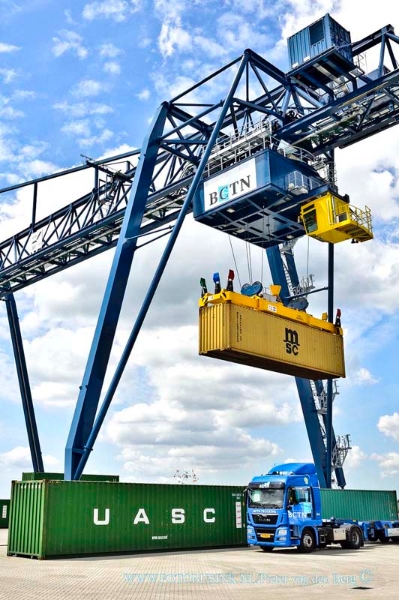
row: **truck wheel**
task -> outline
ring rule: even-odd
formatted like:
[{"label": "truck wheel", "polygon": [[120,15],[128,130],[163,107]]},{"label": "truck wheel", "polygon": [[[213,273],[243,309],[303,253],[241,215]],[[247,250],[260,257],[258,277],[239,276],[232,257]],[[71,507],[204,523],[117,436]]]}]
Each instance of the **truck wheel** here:
[{"label": "truck wheel", "polygon": [[299,552],[304,553],[311,553],[315,548],[315,540],[314,535],[311,530],[307,529],[305,529],[302,535],[301,539],[300,544],[298,547]]},{"label": "truck wheel", "polygon": [[272,546],[261,546],[261,548],[264,552],[268,552],[269,553],[273,551],[274,549],[274,547]]},{"label": "truck wheel", "polygon": [[352,526],[349,533],[349,538],[347,548],[352,549],[358,549],[361,547],[362,543],[362,534],[361,530],[357,527],[356,526]]}]

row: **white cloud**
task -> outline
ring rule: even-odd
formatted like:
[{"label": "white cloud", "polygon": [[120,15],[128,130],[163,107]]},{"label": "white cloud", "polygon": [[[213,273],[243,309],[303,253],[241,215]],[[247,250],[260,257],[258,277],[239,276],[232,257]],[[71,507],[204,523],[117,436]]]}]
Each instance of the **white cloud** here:
[{"label": "white cloud", "polygon": [[53,106],[54,109],[59,110],[65,113],[68,117],[73,118],[80,118],[84,117],[88,115],[101,115],[108,114],[113,112],[113,108],[105,104],[100,104],[86,101],[73,104],[69,104],[68,102],[64,101],[65,102],[55,103]]},{"label": "white cloud", "polygon": [[153,443],[152,448],[124,447],[117,459],[123,463],[123,467],[126,473],[130,474],[130,479],[137,481],[164,481],[173,482],[173,476],[177,469],[184,471],[188,468],[192,468],[201,481],[206,480],[216,480],[220,485],[222,476],[231,478],[233,474],[237,482],[237,468],[244,469],[250,473],[254,472],[268,461],[273,462],[273,457],[277,456],[281,451],[277,445],[267,440],[253,437],[238,429],[217,432],[210,442],[205,445],[196,445],[195,438],[189,448],[181,444],[158,448]]},{"label": "white cloud", "polygon": [[253,20],[246,20],[240,15],[230,12],[221,15],[218,20],[218,29],[223,31],[223,45],[228,48],[230,52],[242,53],[245,48],[250,47],[260,52],[265,50],[269,44],[269,38],[268,33],[259,22],[254,23]]},{"label": "white cloud", "polygon": [[22,174],[27,178],[33,178],[54,173],[57,169],[57,166],[53,163],[49,161],[45,161],[37,159],[27,161],[25,164],[20,164],[19,169]]},{"label": "white cloud", "polygon": [[354,445],[349,451],[346,458],[345,463],[345,470],[350,470],[355,471],[361,465],[365,462],[368,457],[366,453],[362,451],[358,445]]},{"label": "white cloud", "polygon": [[103,145],[111,139],[114,135],[112,131],[106,128],[96,135],[90,136],[79,141],[80,146],[84,148],[88,148],[94,146],[99,146]]},{"label": "white cloud", "polygon": [[150,97],[150,91],[146,88],[144,89],[135,96],[140,100],[144,101],[149,99]]},{"label": "white cloud", "polygon": [[[79,145],[83,148],[88,148],[95,145],[102,145],[113,137],[113,132],[106,128],[102,127],[102,123],[92,124],[86,119],[80,120],[67,122],[61,129],[62,132],[76,137]],[[100,130],[96,133],[93,133],[93,127]]]},{"label": "white cloud", "polygon": [[173,23],[167,20],[163,22],[158,40],[159,48],[163,57],[170,57],[177,48],[180,51],[190,49],[192,45],[192,39],[190,34],[182,28],[180,18],[177,18]]},{"label": "white cloud", "polygon": [[92,79],[88,79],[80,81],[73,90],[73,94],[79,97],[86,97],[97,96],[102,92],[107,90],[107,86],[104,84]]},{"label": "white cloud", "polygon": [[373,453],[369,458],[378,462],[381,472],[382,477],[389,477],[393,476],[398,475],[399,471],[399,453],[395,452],[390,452],[385,454],[381,454]]},{"label": "white cloud", "polygon": [[381,416],[378,422],[377,426],[380,431],[385,435],[394,439],[399,442],[399,413],[396,412],[391,415],[387,415]]},{"label": "white cloud", "polygon": [[154,7],[157,15],[162,19],[177,19],[190,7],[186,0],[154,0]]},{"label": "white cloud", "polygon": [[14,52],[20,50],[20,47],[18,46],[13,45],[1,42],[0,43],[0,53],[9,53]]},{"label": "white cloud", "polygon": [[3,83],[6,84],[11,83],[17,77],[17,73],[15,70],[11,69],[4,68],[0,68],[0,75],[3,79]]},{"label": "white cloud", "polygon": [[77,55],[81,59],[85,59],[88,55],[88,50],[83,45],[83,39],[80,35],[73,31],[67,30],[63,30],[59,32],[58,36],[53,37],[53,46],[52,50],[54,55],[58,57],[70,51]]},{"label": "white cloud", "polygon": [[100,56],[103,57],[111,58],[115,58],[121,54],[122,54],[122,50],[117,47],[112,43],[105,43],[100,46]]},{"label": "white cloud", "polygon": [[34,99],[37,97],[37,93],[35,91],[29,90],[17,90],[13,92],[12,97],[13,99],[18,100],[29,100]]},{"label": "white cloud", "polygon": [[[18,446],[11,450],[0,454],[0,465],[2,469],[13,470],[18,469],[26,471],[32,470],[32,461],[30,452],[28,447]],[[60,461],[51,455],[42,456],[46,468],[59,465]]]},{"label": "white cloud", "polygon": [[230,46],[222,45],[215,41],[204,36],[200,35],[195,35],[193,39],[193,44],[200,50],[211,57],[211,58],[215,58],[225,56],[230,51]]},{"label": "white cloud", "polygon": [[146,48],[150,46],[152,42],[152,39],[148,37],[143,37],[139,39],[138,43],[138,47],[141,48]]},{"label": "white cloud", "polygon": [[354,383],[360,385],[372,385],[376,384],[380,381],[374,377],[370,372],[369,370],[363,367],[362,367],[354,374],[353,379]]},{"label": "white cloud", "polygon": [[64,13],[66,21],[69,25],[78,25],[79,23],[75,20],[73,19],[72,15],[72,11],[68,9],[64,10]]},{"label": "white cloud", "polygon": [[24,114],[22,110],[16,109],[11,106],[4,106],[0,107],[0,117],[8,120],[9,119],[11,120],[20,118],[24,116]]},{"label": "white cloud", "polygon": [[63,126],[61,130],[62,132],[76,136],[89,136],[91,132],[89,122],[86,120],[82,120],[80,121],[72,121],[67,123]]},{"label": "white cloud", "polygon": [[142,0],[116,0],[98,0],[85,5],[83,11],[83,18],[90,20],[105,18],[103,19],[111,19],[117,22],[125,21],[129,16],[139,11],[142,7]]},{"label": "white cloud", "polygon": [[[99,158],[107,158],[127,153],[128,152],[137,150],[137,148],[125,143],[116,147],[107,149],[104,152]],[[131,161],[134,158],[132,157]],[[137,161],[137,157],[135,160]]]},{"label": "white cloud", "polygon": [[103,67],[104,71],[113,75],[119,75],[121,71],[121,68],[119,63],[115,61],[109,61],[104,63]]}]

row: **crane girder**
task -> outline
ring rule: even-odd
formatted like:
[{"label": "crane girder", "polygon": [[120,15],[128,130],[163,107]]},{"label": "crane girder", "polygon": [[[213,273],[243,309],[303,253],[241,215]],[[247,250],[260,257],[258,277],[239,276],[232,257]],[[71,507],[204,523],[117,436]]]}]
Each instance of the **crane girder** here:
[{"label": "crane girder", "polygon": [[[248,50],[247,76],[242,98],[234,97],[221,128],[221,135],[229,136],[233,127],[241,133],[258,119],[266,119],[274,129],[273,134],[276,138],[307,150],[315,156],[323,155],[328,158],[335,147],[345,147],[396,124],[399,119],[399,68],[394,69],[373,80],[359,70],[356,76],[349,74],[353,90],[340,97],[320,93],[315,84],[304,83],[300,68],[286,74],[253,51]],[[32,187],[32,220],[30,226],[0,243],[0,298],[10,289],[16,291],[115,246],[118,236],[135,170],[134,163],[139,155],[137,151],[100,161],[89,161],[84,165],[53,176],[61,177],[85,168],[93,169],[94,186],[88,193],[40,221],[35,221],[35,206],[42,181],[47,181],[51,176],[28,182]],[[235,66],[238,58],[200,82],[168,103],[167,127],[162,136],[155,171],[150,185],[145,217],[146,231],[155,230],[176,217],[205,146],[214,127],[213,115],[220,107],[221,101],[191,103],[189,95],[193,90],[204,95],[208,82]],[[357,54],[374,45],[399,41],[390,25],[352,45]],[[120,162],[122,156],[133,161],[122,170],[112,164]],[[114,172],[101,184],[99,174],[104,167]],[[25,183],[3,189],[0,193],[19,190]],[[257,87],[263,92],[259,97],[253,98],[252,87]],[[295,117],[287,117],[290,111],[296,111]]]}]

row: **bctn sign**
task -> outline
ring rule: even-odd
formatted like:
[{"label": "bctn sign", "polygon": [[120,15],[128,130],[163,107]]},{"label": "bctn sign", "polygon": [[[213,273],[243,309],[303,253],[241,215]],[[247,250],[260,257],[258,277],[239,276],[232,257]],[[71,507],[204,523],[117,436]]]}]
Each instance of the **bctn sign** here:
[{"label": "bctn sign", "polygon": [[252,191],[256,190],[257,186],[256,175],[256,167],[255,158],[243,163],[232,169],[228,170],[209,180],[204,182],[204,211],[216,208],[221,205],[236,199]]}]

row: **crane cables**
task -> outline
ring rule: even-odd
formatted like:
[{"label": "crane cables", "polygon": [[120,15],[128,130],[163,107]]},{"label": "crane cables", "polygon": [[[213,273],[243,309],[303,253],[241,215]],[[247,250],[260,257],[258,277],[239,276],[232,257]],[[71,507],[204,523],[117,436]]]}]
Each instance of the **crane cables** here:
[{"label": "crane cables", "polygon": [[230,246],[234,262],[235,269],[240,287],[241,290],[241,286],[242,287],[238,269],[237,263],[230,235],[228,235]]}]

